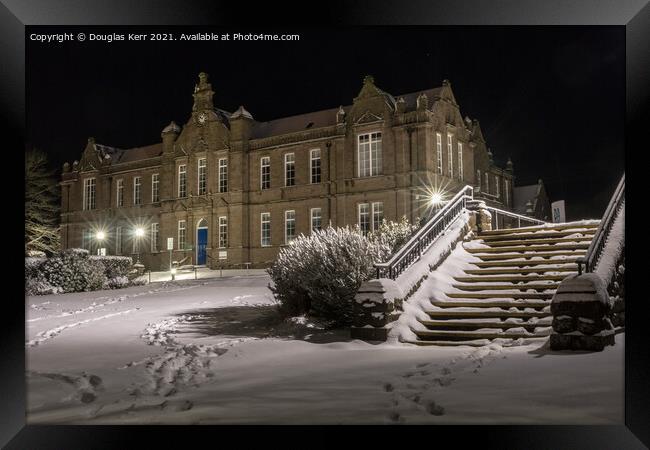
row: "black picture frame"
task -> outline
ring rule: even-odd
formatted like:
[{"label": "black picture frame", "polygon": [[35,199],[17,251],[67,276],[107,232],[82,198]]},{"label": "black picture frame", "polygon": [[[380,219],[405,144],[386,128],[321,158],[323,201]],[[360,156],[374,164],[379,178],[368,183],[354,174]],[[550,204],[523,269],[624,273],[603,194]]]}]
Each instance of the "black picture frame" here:
[{"label": "black picture frame", "polygon": [[[450,0],[398,2],[360,1],[348,4],[341,1],[322,2],[318,4],[283,6],[273,3],[262,5],[217,1],[183,2],[179,9],[179,1],[159,1],[3,0],[0,10],[0,87],[5,157],[19,155],[25,139],[25,25],[181,25],[259,23],[344,26],[349,25],[617,25],[626,29],[626,170],[636,172],[629,160],[634,153],[647,149],[648,102],[650,87],[650,6],[646,0],[621,0],[614,2],[603,0],[506,0],[497,2],[482,0]],[[224,433],[230,438],[290,441],[331,445],[341,445],[349,440],[337,431],[324,427],[257,427],[253,433],[240,427],[66,426],[25,426],[25,377],[24,306],[20,301],[22,289],[15,280],[16,294],[4,296],[6,316],[1,329],[3,345],[1,395],[0,444],[12,449],[77,448],[132,448],[140,438],[150,446],[156,441],[168,446],[179,445],[187,446],[199,440],[214,444],[224,442]],[[412,445],[418,437],[432,445],[440,445],[443,440],[465,445],[477,445],[500,448],[564,448],[579,449],[646,448],[650,443],[649,415],[650,389],[644,314],[647,310],[642,296],[628,300],[625,357],[625,426],[570,426],[420,427],[346,427],[345,431],[359,433],[362,446],[385,444],[391,437]],[[630,273],[639,275],[641,265],[627,264],[628,292],[635,293],[640,282],[629,284]],[[10,196],[8,208],[20,210],[20,197]],[[10,257],[9,272],[19,271],[23,264]],[[11,223],[18,229],[5,232],[21,233],[18,215]],[[632,218],[625,233],[642,222]],[[4,283],[8,284],[21,276],[10,274]],[[641,251],[633,248],[626,255],[638,256]]]}]

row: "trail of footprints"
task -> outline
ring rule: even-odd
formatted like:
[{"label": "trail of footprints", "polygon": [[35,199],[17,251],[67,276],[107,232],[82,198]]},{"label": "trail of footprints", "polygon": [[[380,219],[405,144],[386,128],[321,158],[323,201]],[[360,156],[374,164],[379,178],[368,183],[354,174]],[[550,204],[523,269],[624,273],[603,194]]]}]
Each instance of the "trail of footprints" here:
[{"label": "trail of footprints", "polygon": [[391,395],[391,410],[386,417],[387,422],[396,424],[405,423],[409,420],[406,416],[421,415],[442,416],[446,414],[444,406],[437,403],[434,398],[437,391],[453,384],[460,375],[467,373],[478,374],[482,367],[501,357],[506,358],[502,353],[502,348],[498,343],[485,347],[481,347],[463,356],[455,358],[444,364],[429,363],[425,362],[418,364],[411,370],[403,374],[393,382],[384,382],[383,391]]}]

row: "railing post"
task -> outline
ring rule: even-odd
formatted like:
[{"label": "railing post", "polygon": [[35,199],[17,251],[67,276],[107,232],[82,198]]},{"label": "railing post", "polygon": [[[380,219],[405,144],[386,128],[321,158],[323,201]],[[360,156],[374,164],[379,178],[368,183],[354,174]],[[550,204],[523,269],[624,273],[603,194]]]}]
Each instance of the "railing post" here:
[{"label": "railing post", "polygon": [[521,218],[518,218],[518,228],[521,228]]}]

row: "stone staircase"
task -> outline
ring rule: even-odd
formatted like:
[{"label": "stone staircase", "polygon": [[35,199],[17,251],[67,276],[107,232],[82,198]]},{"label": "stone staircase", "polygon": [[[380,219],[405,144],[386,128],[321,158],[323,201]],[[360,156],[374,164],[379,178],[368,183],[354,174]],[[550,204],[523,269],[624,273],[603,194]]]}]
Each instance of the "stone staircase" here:
[{"label": "stone staircase", "polygon": [[413,331],[418,338],[413,343],[420,345],[484,345],[494,339],[542,338],[550,335],[552,317],[550,311],[551,299],[560,282],[568,276],[577,272],[577,259],[585,254],[598,226],[598,221],[592,221],[488,231],[481,233],[478,238],[463,244],[469,260],[462,276],[455,276],[443,298],[431,298],[431,307],[425,310],[429,320],[419,320],[425,329]]}]

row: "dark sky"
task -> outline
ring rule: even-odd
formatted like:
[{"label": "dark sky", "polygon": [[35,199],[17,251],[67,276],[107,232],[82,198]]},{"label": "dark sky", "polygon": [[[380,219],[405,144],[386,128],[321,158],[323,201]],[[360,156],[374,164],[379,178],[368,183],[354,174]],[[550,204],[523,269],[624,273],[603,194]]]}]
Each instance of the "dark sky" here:
[{"label": "dark sky", "polygon": [[[360,89],[364,74],[372,74],[378,87],[395,95],[439,86],[443,79],[449,79],[462,113],[480,121],[486,140],[500,166],[511,156],[514,163],[517,185],[532,184],[542,177],[552,200],[566,199],[567,219],[600,217],[624,169],[625,52],[623,27],[396,27],[341,29],[269,29],[168,27],[160,30],[170,32],[251,32],[300,33],[300,42],[75,42],[43,44],[27,41],[27,117],[29,144],[46,151],[56,167],[79,158],[89,136],[94,136],[98,143],[124,148],[159,143],[161,129],[172,120],[184,125],[191,111],[193,88],[200,70],[209,73],[217,106],[233,112],[241,103],[260,121],[286,116],[349,104]],[[62,32],[145,33],[154,29],[122,27],[64,28],[31,27],[27,32]]]}]

